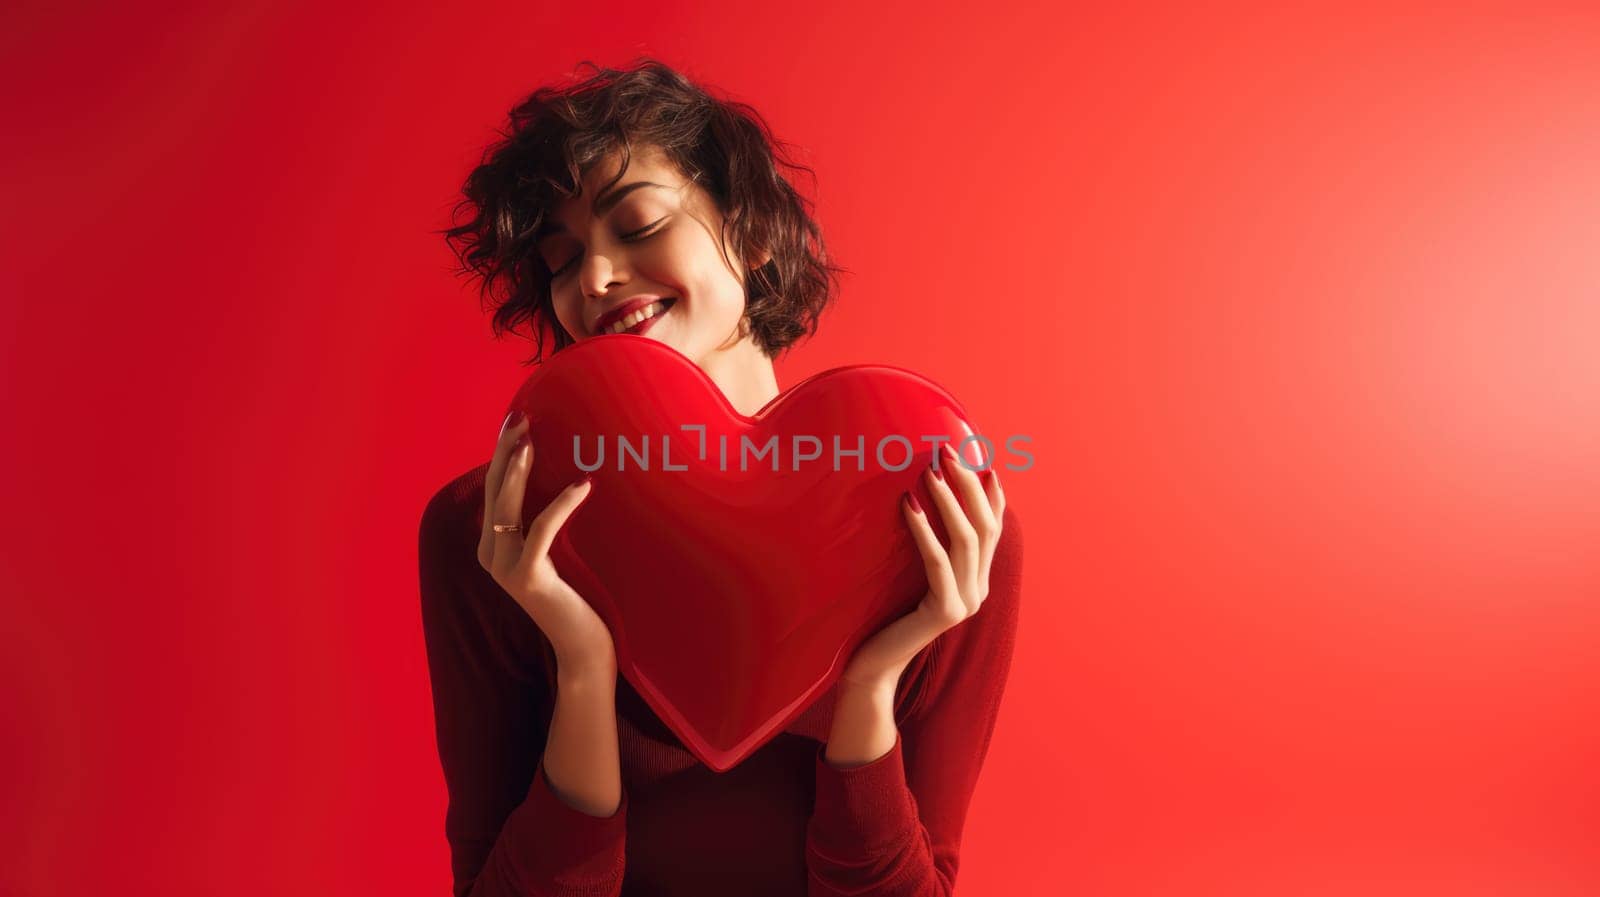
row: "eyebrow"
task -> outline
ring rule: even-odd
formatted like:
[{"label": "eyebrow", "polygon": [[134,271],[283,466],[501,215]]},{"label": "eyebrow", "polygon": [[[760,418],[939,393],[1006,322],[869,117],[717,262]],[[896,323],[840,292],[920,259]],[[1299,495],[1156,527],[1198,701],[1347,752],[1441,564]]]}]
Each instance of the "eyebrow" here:
[{"label": "eyebrow", "polygon": [[[653,187],[665,189],[674,189],[666,185],[645,181],[637,181],[614,187],[596,197],[592,207],[592,215],[601,216],[606,214],[631,192],[644,187]],[[536,241],[551,234],[566,233],[566,229],[563,223],[551,217],[547,217],[535,237]]]}]

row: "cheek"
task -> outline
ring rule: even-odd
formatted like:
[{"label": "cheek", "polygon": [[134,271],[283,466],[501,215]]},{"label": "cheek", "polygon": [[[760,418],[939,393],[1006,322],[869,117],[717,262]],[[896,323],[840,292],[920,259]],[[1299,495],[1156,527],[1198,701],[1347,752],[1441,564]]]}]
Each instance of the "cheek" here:
[{"label": "cheek", "polygon": [[558,288],[552,293],[552,305],[558,323],[566,329],[570,335],[577,337],[582,335],[581,310],[579,305],[571,296],[567,295],[571,291]]},{"label": "cheek", "polygon": [[660,274],[655,279],[676,290],[687,292],[692,299],[692,308],[697,315],[715,316],[724,315],[739,316],[744,310],[744,288],[722,258],[716,246],[701,234],[691,238],[680,237],[663,241],[652,249],[652,268]]}]

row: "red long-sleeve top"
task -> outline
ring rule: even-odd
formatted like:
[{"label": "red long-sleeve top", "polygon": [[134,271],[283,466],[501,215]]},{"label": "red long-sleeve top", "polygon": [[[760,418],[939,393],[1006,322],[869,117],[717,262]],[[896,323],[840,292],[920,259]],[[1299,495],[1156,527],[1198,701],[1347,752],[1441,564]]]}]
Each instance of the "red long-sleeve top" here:
[{"label": "red long-sleeve top", "polygon": [[860,767],[837,769],[824,758],[836,693],[826,692],[781,733],[732,769],[720,775],[699,763],[619,675],[617,709],[623,795],[612,817],[594,817],[564,803],[545,782],[542,758],[554,701],[554,655],[535,623],[477,562],[483,510],[486,463],[451,481],[433,496],[422,515],[419,537],[421,607],[440,758],[448,794],[445,830],[451,853],[454,895],[569,897],[604,895],[768,895],[926,897],[953,893],[963,824],[995,723],[1015,644],[1021,587],[1022,537],[1016,513],[1008,507],[991,569],[989,595],[977,614],[941,635],[913,660],[900,682],[893,706],[899,737],[887,755]]}]

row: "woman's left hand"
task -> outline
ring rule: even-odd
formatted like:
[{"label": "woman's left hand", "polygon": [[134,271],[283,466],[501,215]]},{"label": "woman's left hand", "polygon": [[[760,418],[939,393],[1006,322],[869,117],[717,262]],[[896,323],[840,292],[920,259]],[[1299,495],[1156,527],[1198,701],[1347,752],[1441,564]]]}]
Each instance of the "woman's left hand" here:
[{"label": "woman's left hand", "polygon": [[1006,502],[993,467],[982,478],[959,461],[947,444],[941,444],[938,470],[943,476],[936,475],[932,465],[924,475],[952,545],[946,551],[914,496],[908,492],[901,502],[902,511],[914,535],[923,558],[929,589],[915,610],[889,624],[858,646],[840,678],[846,686],[892,695],[911,660],[937,636],[977,613],[988,594],[990,567],[1001,532]]}]

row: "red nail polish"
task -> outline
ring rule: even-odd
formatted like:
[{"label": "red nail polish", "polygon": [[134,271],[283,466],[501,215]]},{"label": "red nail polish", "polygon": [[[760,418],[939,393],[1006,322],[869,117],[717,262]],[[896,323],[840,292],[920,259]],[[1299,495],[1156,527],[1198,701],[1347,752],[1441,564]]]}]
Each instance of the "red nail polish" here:
[{"label": "red nail polish", "polygon": [[942,481],[943,479],[943,473],[941,469],[936,466],[931,466],[930,468],[935,478]]},{"label": "red nail polish", "polygon": [[905,495],[910,507],[914,513],[922,514],[922,509],[920,503],[914,494],[908,491],[905,494]]}]

